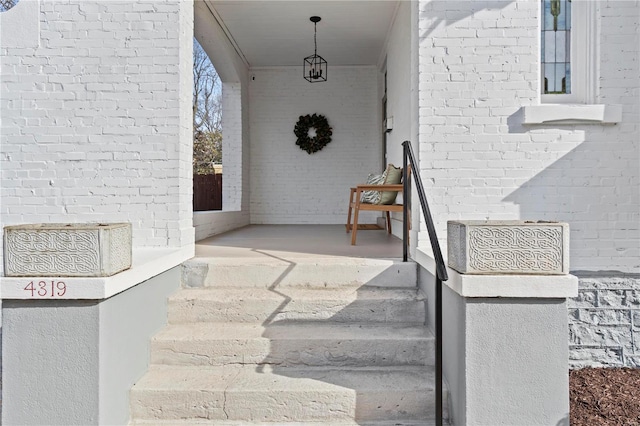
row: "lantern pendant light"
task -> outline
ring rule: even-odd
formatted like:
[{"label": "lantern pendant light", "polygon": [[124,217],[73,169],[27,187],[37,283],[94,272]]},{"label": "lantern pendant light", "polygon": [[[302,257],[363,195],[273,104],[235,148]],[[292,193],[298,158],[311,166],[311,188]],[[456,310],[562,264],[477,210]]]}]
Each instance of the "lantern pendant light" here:
[{"label": "lantern pendant light", "polygon": [[327,61],[317,54],[317,23],[322,19],[318,16],[310,16],[310,21],[314,23],[314,54],[305,58],[304,59],[304,67],[303,65],[304,78],[308,81],[312,83],[326,81],[327,79]]}]

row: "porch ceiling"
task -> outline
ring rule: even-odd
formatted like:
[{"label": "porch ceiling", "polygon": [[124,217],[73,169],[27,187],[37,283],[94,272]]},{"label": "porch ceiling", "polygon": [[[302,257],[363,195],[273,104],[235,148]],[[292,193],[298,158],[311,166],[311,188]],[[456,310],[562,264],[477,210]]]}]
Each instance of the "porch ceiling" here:
[{"label": "porch ceiling", "polygon": [[322,1],[314,0],[290,1],[206,0],[208,4],[251,67],[302,65],[303,58],[313,53],[313,26],[308,17],[316,15],[323,19],[318,24],[318,54],[324,57],[330,65],[377,65],[381,57],[381,53],[399,1],[379,0]]}]

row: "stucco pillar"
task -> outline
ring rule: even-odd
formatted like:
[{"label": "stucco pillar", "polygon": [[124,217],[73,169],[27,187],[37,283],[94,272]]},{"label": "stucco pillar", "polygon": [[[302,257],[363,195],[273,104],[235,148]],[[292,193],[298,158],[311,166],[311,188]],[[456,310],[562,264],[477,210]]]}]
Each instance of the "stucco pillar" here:
[{"label": "stucco pillar", "polygon": [[[569,425],[568,328],[567,298],[577,296],[578,279],[571,275],[464,275],[448,268],[449,278],[443,288],[443,372],[448,393],[450,425]],[[420,265],[420,286],[428,295],[429,311],[427,322],[434,325],[434,294],[433,259],[419,248],[416,259]]]},{"label": "stucco pillar", "polygon": [[[34,247],[23,250],[23,256],[6,255],[5,259],[16,264],[8,271],[33,272],[26,266],[40,266],[34,271],[46,274],[42,276],[0,276],[0,293],[2,297],[2,424],[21,425],[111,425],[126,424],[129,420],[129,390],[147,370],[149,363],[149,345],[152,338],[167,322],[167,297],[179,288],[181,281],[180,264],[193,256],[193,248],[175,249],[137,248],[132,250],[132,267],[111,276],[54,276],[50,271],[61,273],[65,265],[70,272],[81,270],[65,264],[54,269],[56,255],[63,255],[65,250],[55,251],[52,244],[46,247],[51,256],[47,258]],[[35,256],[49,260],[39,265],[23,264]],[[88,244],[78,256],[89,256],[96,253]]]},{"label": "stucco pillar", "polygon": [[[14,425],[107,425],[126,424],[129,420],[129,389],[147,370],[149,363],[149,344],[151,337],[165,325],[167,316],[167,297],[178,289],[180,282],[180,267],[173,268],[114,295],[108,295],[102,299],[62,298],[56,296],[19,298],[19,288],[35,278],[1,278],[0,283],[7,297],[2,304],[3,329],[2,336],[2,423]],[[101,284],[104,289],[125,284],[123,276],[142,273],[132,270],[109,278],[58,278],[56,282],[64,282],[71,297],[84,297],[79,287],[90,291]]]}]

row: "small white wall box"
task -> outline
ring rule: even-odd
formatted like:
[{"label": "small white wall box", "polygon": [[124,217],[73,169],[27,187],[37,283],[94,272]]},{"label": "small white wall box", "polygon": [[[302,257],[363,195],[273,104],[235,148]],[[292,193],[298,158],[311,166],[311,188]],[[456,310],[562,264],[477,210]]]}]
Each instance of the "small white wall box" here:
[{"label": "small white wall box", "polygon": [[393,129],[393,117],[387,117],[384,123],[385,132],[391,132]]},{"label": "small white wall box", "polygon": [[536,221],[448,221],[448,266],[462,274],[516,274],[561,275],[569,273],[569,227],[568,223]]},{"label": "small white wall box", "polygon": [[132,231],[130,223],[103,223],[98,224],[30,224],[4,227],[4,266],[5,276],[101,277],[113,275],[131,267],[132,257]]}]

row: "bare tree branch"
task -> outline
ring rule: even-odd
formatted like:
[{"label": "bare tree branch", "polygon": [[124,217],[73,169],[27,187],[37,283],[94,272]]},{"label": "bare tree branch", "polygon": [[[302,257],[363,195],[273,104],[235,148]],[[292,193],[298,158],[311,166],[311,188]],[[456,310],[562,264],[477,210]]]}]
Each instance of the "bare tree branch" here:
[{"label": "bare tree branch", "polygon": [[194,82],[193,91],[193,115],[194,151],[193,162],[194,174],[208,174],[213,173],[213,164],[219,164],[222,160],[222,91],[220,79],[208,56],[198,42],[194,38],[193,71]]},{"label": "bare tree branch", "polygon": [[209,131],[207,132],[221,131],[222,102],[221,101],[221,81],[216,71],[206,53],[198,43],[194,40],[194,66],[193,70],[194,76],[194,95],[193,99],[194,121],[194,134],[198,131]]}]

